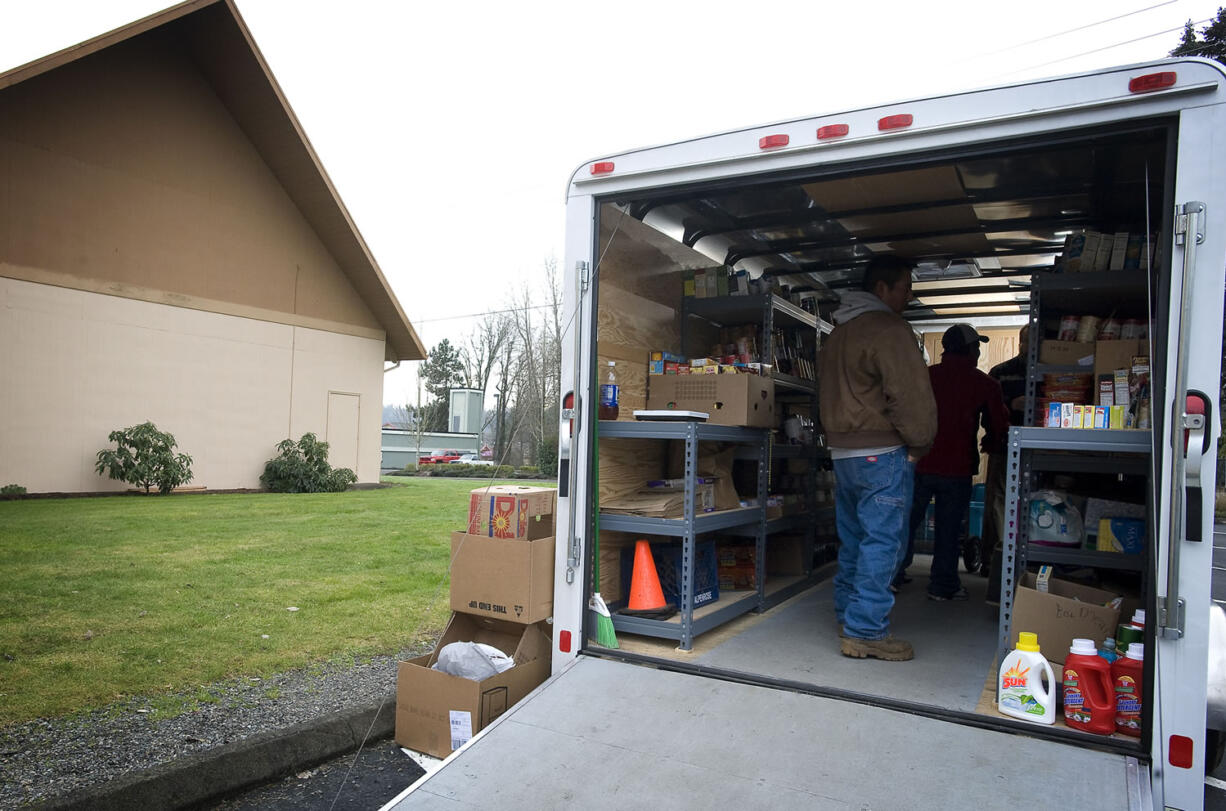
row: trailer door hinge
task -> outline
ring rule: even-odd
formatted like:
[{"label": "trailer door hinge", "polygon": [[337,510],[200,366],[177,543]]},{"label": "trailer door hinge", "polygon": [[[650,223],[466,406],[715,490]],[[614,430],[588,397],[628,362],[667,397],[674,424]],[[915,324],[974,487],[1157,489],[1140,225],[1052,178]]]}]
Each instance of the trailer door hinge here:
[{"label": "trailer door hinge", "polygon": [[1168,598],[1160,598],[1158,607],[1160,632],[1163,637],[1169,639],[1179,639],[1184,636],[1185,628],[1185,603],[1183,599],[1178,599],[1173,607],[1168,604]]},{"label": "trailer door hinge", "polygon": [[576,261],[576,270],[578,275],[579,285],[579,291],[581,295],[586,292],[590,284],[590,267],[588,262],[584,261]]},{"label": "trailer door hinge", "polygon": [[1189,226],[1190,215],[1195,215],[1195,241],[1196,245],[1203,244],[1205,236],[1205,204],[1198,201],[1193,201],[1179,206],[1177,212],[1175,220],[1175,230],[1176,244],[1181,246],[1185,244]]}]

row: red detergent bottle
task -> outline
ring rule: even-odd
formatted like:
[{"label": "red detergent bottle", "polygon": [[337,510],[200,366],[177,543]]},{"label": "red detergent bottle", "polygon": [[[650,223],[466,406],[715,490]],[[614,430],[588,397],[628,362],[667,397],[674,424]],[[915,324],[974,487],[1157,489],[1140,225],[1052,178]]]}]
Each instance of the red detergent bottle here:
[{"label": "red detergent bottle", "polygon": [[1068,727],[1103,735],[1111,735],[1116,729],[1115,695],[1111,675],[1111,665],[1098,655],[1093,639],[1074,639],[1070,652],[1064,664],[1063,674],[1064,716]]},{"label": "red detergent bottle", "polygon": [[1139,642],[1134,642],[1129,645],[1127,654],[1110,665],[1116,703],[1115,726],[1117,733],[1140,738],[1142,725],[1143,691],[1143,667],[1144,645]]}]

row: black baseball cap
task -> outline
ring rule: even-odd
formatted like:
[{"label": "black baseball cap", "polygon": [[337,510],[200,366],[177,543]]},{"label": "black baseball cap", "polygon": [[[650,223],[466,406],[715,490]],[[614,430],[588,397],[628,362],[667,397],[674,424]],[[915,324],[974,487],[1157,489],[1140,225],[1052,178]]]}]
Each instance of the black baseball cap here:
[{"label": "black baseball cap", "polygon": [[942,338],[942,345],[945,350],[956,352],[966,352],[978,343],[985,343],[989,341],[988,337],[980,335],[970,324],[960,323],[952,326],[945,331]]}]

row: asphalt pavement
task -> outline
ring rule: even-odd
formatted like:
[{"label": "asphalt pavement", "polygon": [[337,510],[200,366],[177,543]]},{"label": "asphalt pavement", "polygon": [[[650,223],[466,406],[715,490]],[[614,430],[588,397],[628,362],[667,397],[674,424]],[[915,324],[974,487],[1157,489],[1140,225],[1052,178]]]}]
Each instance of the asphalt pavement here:
[{"label": "asphalt pavement", "polygon": [[404,790],[423,774],[423,769],[389,738],[369,744],[359,753],[350,753],[223,801],[203,807],[222,811],[372,811],[379,808]]}]

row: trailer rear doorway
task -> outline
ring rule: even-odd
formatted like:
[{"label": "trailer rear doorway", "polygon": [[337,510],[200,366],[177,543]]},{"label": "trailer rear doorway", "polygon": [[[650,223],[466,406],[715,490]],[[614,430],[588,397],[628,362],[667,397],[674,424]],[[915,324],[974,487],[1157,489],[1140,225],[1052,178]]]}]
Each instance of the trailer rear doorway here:
[{"label": "trailer rear doorway", "polygon": [[[777,292],[797,301],[827,322],[840,291],[855,288],[869,259],[882,253],[902,256],[916,264],[914,298],[904,315],[917,330],[917,342],[936,348],[933,338],[952,323],[969,322],[981,330],[1013,335],[1030,320],[1031,274],[1052,269],[1070,233],[1087,230],[1149,234],[1148,244],[1162,246],[1173,204],[1173,121],[1149,121],[1132,126],[1058,133],[1045,137],[857,165],[815,165],[802,174],[748,177],[711,186],[660,189],[600,202],[596,245],[597,375],[613,360],[621,390],[620,421],[648,404],[648,353],[658,349],[700,357],[728,325],[685,316],[686,279],[698,270],[728,268],[777,283]],[[588,645],[591,654],[627,658],[765,684],[786,685],[970,722],[978,715],[1004,726],[1022,726],[996,715],[987,689],[997,661],[1000,625],[985,576],[959,571],[971,598],[964,602],[932,602],[925,599],[928,559],[919,555],[893,609],[890,631],[914,644],[915,660],[902,663],[840,657],[827,564],[801,593],[762,615],[747,615],[696,638],[694,651],[678,651],[676,642],[620,633],[621,653]],[[600,504],[650,479],[676,475],[676,447],[652,439],[600,439]],[[630,533],[600,531],[601,593],[614,606],[622,601],[620,550],[637,539]],[[812,392],[795,385],[796,370],[776,392],[785,410],[820,424]],[[1127,491],[1145,501],[1145,479],[1101,475],[1085,486],[1098,492]],[[1160,385],[1164,311],[1149,312],[1155,385]],[[1160,272],[1169,260],[1156,251],[1148,284],[1154,301],[1164,301]],[[1148,558],[1147,571],[1111,574],[1141,594],[1154,565]],[[770,481],[805,475],[794,459],[784,459]],[[1144,756],[1150,743],[1111,739],[1109,745]],[[1058,325],[1042,322],[1035,325],[1053,338]]]}]

